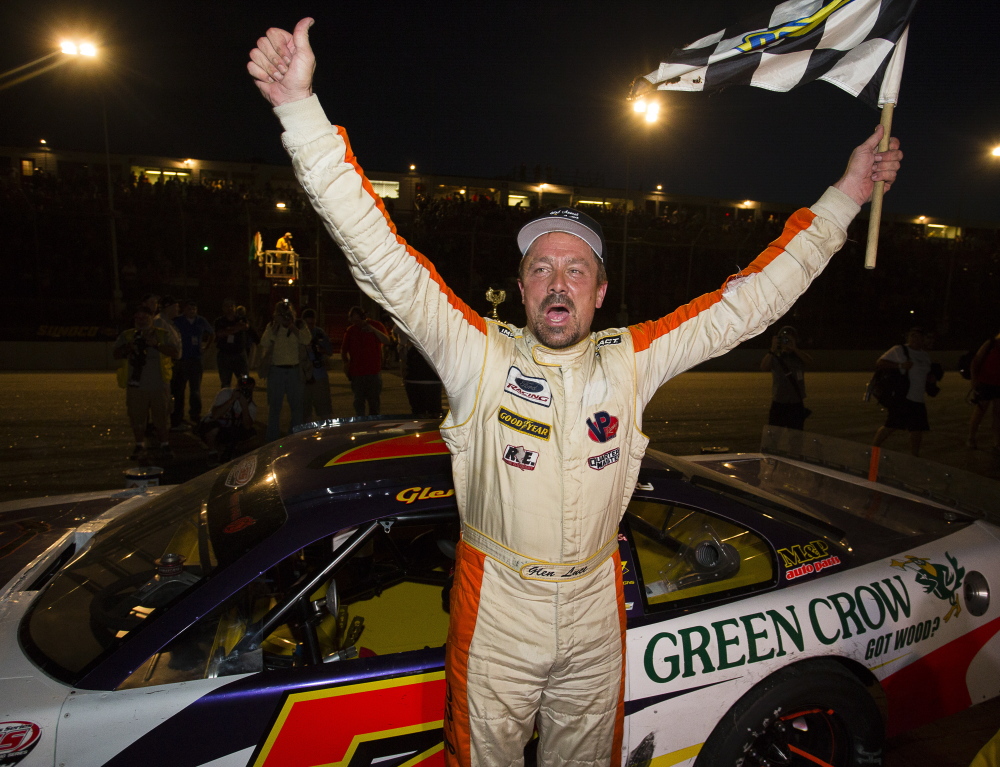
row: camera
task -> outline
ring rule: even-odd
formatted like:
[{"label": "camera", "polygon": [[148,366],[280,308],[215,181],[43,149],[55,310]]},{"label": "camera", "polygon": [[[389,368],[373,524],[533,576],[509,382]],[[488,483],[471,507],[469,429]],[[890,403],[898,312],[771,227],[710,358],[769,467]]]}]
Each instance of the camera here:
[{"label": "camera", "polygon": [[249,320],[247,315],[246,308],[242,306],[237,306],[235,312],[236,319],[240,322],[245,323]]}]

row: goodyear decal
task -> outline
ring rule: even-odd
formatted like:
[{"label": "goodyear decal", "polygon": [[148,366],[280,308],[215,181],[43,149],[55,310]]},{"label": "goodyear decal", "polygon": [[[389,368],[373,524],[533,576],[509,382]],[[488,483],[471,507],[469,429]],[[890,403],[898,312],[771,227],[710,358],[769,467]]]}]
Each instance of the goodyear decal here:
[{"label": "goodyear decal", "polygon": [[260,747],[252,764],[256,767],[358,767],[376,764],[389,764],[395,767],[438,767],[444,764],[443,718],[445,701],[444,672],[438,672],[382,681],[365,683],[288,695],[271,730]]},{"label": "goodyear decal", "polygon": [[942,600],[947,601],[951,606],[944,618],[945,623],[962,612],[958,591],[962,585],[966,570],[946,551],[945,556],[950,564],[931,563],[928,559],[907,554],[902,560],[892,559],[891,566],[906,571],[916,572],[915,582],[924,588],[925,593],[930,593]]},{"label": "goodyear decal", "polygon": [[448,455],[448,450],[438,431],[432,431],[388,438],[352,448],[339,454],[328,461],[326,467],[337,465],[369,461],[440,455]]},{"label": "goodyear decal", "polygon": [[544,440],[549,440],[551,429],[551,425],[541,422],[535,421],[503,407],[499,407],[498,418],[499,422],[511,429]]},{"label": "goodyear decal", "polygon": [[817,641],[826,647],[856,636],[872,633],[876,638],[905,625],[904,644],[910,628],[911,599],[903,577],[897,575],[844,591],[814,598],[804,605],[793,605],[721,619],[705,625],[695,625],[657,633],[648,640],[643,655],[643,667],[648,678],[657,683],[667,683],[679,678],[700,677],[785,656],[791,652],[804,650],[807,642]]},{"label": "goodyear decal", "polygon": [[36,723],[25,721],[6,721],[0,723],[0,765],[15,765],[29,755],[41,738],[42,730]]},{"label": "goodyear decal", "polygon": [[455,492],[453,488],[444,490],[436,490],[430,487],[419,487],[419,486],[401,490],[396,496],[397,501],[409,504],[419,500],[423,500],[443,498],[454,496]]},{"label": "goodyear decal", "polygon": [[735,49],[745,53],[749,53],[780,41],[785,38],[791,38],[800,37],[807,34],[826,21],[834,12],[847,5],[854,0],[832,0],[811,15],[789,21],[777,26],[752,32],[744,35],[743,40]]}]

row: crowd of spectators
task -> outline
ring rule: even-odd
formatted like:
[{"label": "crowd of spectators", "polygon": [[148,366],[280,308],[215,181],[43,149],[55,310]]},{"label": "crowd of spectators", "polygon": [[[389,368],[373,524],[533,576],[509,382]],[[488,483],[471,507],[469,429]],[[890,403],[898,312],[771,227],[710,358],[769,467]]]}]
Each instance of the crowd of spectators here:
[{"label": "crowd of spectators", "polygon": [[[133,296],[164,285],[184,294],[195,284],[206,302],[218,303],[227,284],[253,285],[263,276],[247,255],[253,231],[271,228],[276,236],[291,228],[319,254],[322,283],[353,287],[334,244],[322,232],[302,192],[217,183],[186,183],[162,178],[154,184],[138,177],[116,184],[114,196],[118,257],[123,293]],[[1000,230],[964,230],[962,238],[928,238],[926,228],[909,223],[884,223],[877,270],[865,271],[862,266],[866,221],[855,222],[844,250],[793,310],[791,321],[815,329],[807,341],[813,348],[883,347],[901,321],[937,326],[941,342],[960,349],[969,341],[948,328],[962,328],[979,337],[994,320],[981,315],[1000,289]],[[0,176],[0,233],[18,248],[4,293],[28,325],[54,321],[107,321],[107,300],[111,291],[106,179],[99,175],[55,177],[40,173],[30,178]],[[625,215],[621,208],[587,208],[604,226],[609,249],[610,297],[597,317],[597,328],[621,322],[621,287],[630,322],[658,316],[713,288],[748,262],[779,234],[788,210],[760,211],[670,202],[656,210],[632,210],[628,217],[627,258],[622,258]],[[396,216],[401,234],[431,259],[448,284],[479,312],[489,311],[482,295],[488,287],[503,288],[511,298],[501,309],[502,317],[516,323],[522,321],[512,266],[517,260],[514,233],[539,209],[526,205],[510,206],[487,194],[420,197],[412,216]],[[73,312],[73,317],[47,318],[41,308],[53,301]],[[274,204],[279,198],[287,207],[278,214]]]}]

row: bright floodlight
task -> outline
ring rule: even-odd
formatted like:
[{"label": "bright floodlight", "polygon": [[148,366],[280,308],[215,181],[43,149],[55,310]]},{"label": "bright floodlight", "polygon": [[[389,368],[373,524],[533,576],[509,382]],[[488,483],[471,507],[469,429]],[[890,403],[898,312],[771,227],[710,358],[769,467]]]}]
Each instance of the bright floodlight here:
[{"label": "bright floodlight", "polygon": [[660,104],[656,101],[651,101],[646,108],[645,116],[645,120],[650,123],[656,122],[658,118],[660,110]]},{"label": "bright floodlight", "polygon": [[633,107],[634,111],[638,113],[645,113],[647,109],[647,103],[644,99],[640,98],[634,102]]},{"label": "bright floodlight", "polygon": [[66,40],[61,42],[60,47],[62,53],[70,55],[80,55],[90,57],[96,57],[97,53],[96,45],[88,42],[78,43]]},{"label": "bright floodlight", "polygon": [[1000,157],[1000,146],[998,146],[993,148],[991,154],[995,157]]}]

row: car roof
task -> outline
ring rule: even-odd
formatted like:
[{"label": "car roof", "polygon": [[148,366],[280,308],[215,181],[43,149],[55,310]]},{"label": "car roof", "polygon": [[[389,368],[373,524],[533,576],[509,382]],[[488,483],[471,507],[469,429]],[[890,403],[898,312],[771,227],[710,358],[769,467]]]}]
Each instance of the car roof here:
[{"label": "car roof", "polygon": [[[430,493],[452,489],[450,455],[438,429],[438,420],[401,418],[359,422],[350,419],[300,431],[268,446],[271,451],[271,469],[275,476],[281,499],[292,523],[319,503],[350,500],[352,496],[365,496],[366,519],[372,519],[415,504],[395,499],[398,493],[411,488],[428,489],[423,500],[432,500]],[[454,495],[453,489],[450,494],[432,496],[437,501]],[[372,502],[386,506],[385,512],[372,507]]]}]

